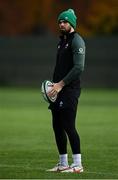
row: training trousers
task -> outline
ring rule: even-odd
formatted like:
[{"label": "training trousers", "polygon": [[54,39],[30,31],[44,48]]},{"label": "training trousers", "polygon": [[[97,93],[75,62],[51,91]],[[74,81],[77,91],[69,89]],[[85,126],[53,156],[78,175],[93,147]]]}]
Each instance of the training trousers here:
[{"label": "training trousers", "polygon": [[73,154],[80,154],[80,138],[78,133],[75,127],[76,111],[76,109],[66,108],[64,109],[52,109],[52,120],[53,128],[55,136],[56,142],[58,148],[59,154],[67,154],[67,137],[68,137],[72,151]]}]

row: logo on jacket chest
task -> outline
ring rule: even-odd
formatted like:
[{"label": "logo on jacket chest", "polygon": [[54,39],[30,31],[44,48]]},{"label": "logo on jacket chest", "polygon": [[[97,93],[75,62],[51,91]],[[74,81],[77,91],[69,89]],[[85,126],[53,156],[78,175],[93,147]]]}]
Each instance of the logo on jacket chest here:
[{"label": "logo on jacket chest", "polygon": [[69,44],[67,43],[65,46],[65,48],[68,48]]}]

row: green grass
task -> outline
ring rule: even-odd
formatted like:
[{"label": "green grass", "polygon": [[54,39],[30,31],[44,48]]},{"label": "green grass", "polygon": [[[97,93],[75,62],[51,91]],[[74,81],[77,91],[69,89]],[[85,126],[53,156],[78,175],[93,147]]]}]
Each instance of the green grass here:
[{"label": "green grass", "polygon": [[[51,116],[50,112],[47,108],[48,106],[46,102],[42,98],[38,89],[6,88],[1,88],[0,91],[0,178],[4,179],[64,179],[118,179],[118,90],[93,90],[89,89],[83,90],[81,96],[78,109],[77,120],[77,127],[79,131],[81,139],[81,144],[83,164],[85,171],[81,174],[72,174],[52,173],[46,172],[46,169],[53,167],[57,163],[58,155],[55,143],[53,131],[51,125]],[[70,146],[68,146],[69,156],[69,162],[72,163],[71,155],[71,151]]]}]

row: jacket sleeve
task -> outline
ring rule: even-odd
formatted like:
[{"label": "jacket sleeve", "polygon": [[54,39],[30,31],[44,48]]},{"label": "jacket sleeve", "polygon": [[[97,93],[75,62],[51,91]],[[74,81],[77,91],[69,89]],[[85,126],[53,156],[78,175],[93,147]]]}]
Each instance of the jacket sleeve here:
[{"label": "jacket sleeve", "polygon": [[74,80],[78,79],[80,75],[84,69],[85,59],[85,44],[83,39],[78,35],[76,37],[75,35],[72,41],[72,46],[73,62],[73,67],[69,72],[63,79],[63,80],[65,84],[66,85],[67,85],[73,81]]}]

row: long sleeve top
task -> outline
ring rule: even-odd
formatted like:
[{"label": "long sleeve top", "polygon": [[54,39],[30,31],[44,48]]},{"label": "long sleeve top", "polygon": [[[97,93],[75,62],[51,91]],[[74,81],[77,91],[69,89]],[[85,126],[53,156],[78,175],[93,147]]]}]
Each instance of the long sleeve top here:
[{"label": "long sleeve top", "polygon": [[58,82],[61,80],[63,80],[65,84],[65,86],[78,86],[78,83],[80,86],[80,76],[83,70],[84,70],[85,58],[85,45],[84,41],[81,36],[77,33],[75,32],[73,32],[69,34],[68,35],[65,39],[63,35],[58,45],[57,56],[56,64],[53,76],[53,80],[54,82]]}]

